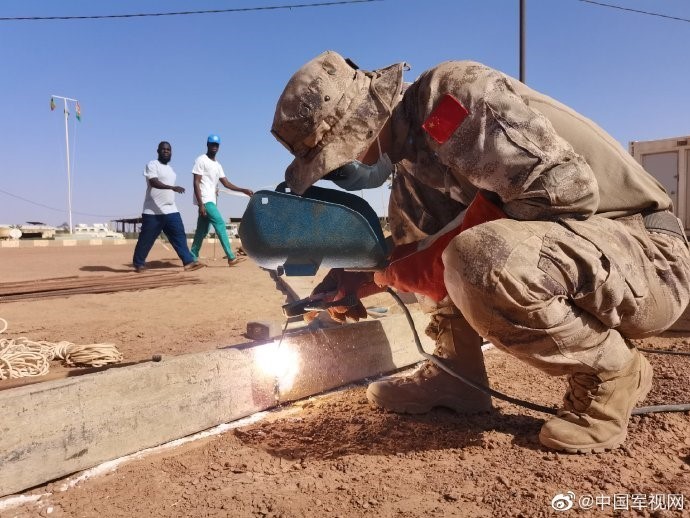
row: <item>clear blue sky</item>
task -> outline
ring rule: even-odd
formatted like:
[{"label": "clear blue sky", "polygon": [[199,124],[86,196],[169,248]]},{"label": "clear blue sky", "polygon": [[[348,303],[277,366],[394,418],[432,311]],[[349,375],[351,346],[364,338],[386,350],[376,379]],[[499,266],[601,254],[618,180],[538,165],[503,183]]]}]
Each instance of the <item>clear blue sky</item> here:
[{"label": "clear blue sky", "polygon": [[[269,133],[277,98],[294,70],[325,49],[336,50],[369,70],[405,60],[413,67],[405,76],[410,81],[427,68],[449,59],[474,59],[518,77],[518,12],[519,0],[386,0],[374,3],[268,11],[127,19],[57,21],[0,21],[0,53],[2,57],[0,136],[0,197],[0,224],[38,220],[57,225],[67,221],[67,182],[62,107],[49,111],[51,93],[81,100],[82,122],[69,119],[72,154],[73,223],[105,222],[115,217],[139,216],[146,187],[141,173],[147,161],[156,158],[156,144],[163,139],[173,143],[172,165],[187,193],[176,198],[188,231],[193,230],[197,211],[192,207],[191,170],[194,159],[205,151],[205,138],[213,131],[224,139],[218,157],[232,183],[257,190],[280,182],[291,157]],[[527,84],[573,107],[605,128],[626,147],[630,140],[649,140],[690,134],[688,46],[690,23],[621,11],[572,0],[527,0]],[[129,0],[111,1],[75,0],[2,0],[0,17],[122,14],[251,7],[299,3],[288,0]],[[690,2],[679,0],[609,0],[621,6],[690,19]],[[218,203],[224,216],[241,216],[246,201],[238,197],[223,196]],[[383,194],[373,194],[372,204],[381,207]],[[59,210],[53,210],[23,201],[7,193]]]}]

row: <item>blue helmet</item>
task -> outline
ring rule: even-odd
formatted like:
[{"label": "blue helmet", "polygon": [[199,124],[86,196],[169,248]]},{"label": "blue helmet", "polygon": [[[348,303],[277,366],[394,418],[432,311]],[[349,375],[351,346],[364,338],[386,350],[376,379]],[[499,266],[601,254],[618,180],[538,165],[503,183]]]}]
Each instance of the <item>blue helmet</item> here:
[{"label": "blue helmet", "polygon": [[220,146],[221,141],[220,137],[216,134],[212,134],[208,136],[207,143],[212,143],[219,144]]}]

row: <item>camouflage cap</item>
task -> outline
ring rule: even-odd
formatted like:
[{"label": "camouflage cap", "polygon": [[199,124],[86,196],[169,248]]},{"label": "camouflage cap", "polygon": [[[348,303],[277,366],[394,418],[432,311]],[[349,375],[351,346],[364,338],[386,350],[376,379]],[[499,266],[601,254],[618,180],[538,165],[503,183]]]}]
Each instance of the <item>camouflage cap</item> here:
[{"label": "camouflage cap", "polygon": [[285,173],[287,184],[295,192],[301,194],[310,186],[331,171],[360,156],[373,142],[401,97],[403,62],[371,72],[361,70],[336,52],[326,51],[303,66],[290,79],[278,101],[271,132],[295,157]]}]

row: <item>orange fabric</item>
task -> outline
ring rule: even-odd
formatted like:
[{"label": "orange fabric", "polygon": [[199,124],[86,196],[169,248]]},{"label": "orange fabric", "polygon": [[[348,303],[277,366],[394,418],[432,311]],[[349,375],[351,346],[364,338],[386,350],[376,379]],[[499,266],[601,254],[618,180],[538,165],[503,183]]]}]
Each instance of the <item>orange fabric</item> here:
[{"label": "orange fabric", "polygon": [[341,268],[332,268],[320,283],[312,290],[312,295],[320,293],[332,293],[330,300],[337,300],[351,294],[356,294],[357,298],[363,298],[386,290],[385,288],[375,284],[373,280],[373,273],[360,271],[346,271]]},{"label": "orange fabric", "polygon": [[[379,286],[373,282],[373,272],[345,271],[341,268],[333,268],[312,291],[312,296],[323,294],[323,300],[328,301],[339,300],[348,295],[354,294],[359,299],[384,291],[386,286]],[[335,306],[327,309],[333,319],[343,322],[348,318],[357,321],[362,318],[367,318],[367,311],[359,300],[354,306]],[[310,315],[307,320],[314,316]]]},{"label": "orange fabric", "polygon": [[479,192],[466,211],[461,225],[440,236],[429,246],[423,250],[417,251],[418,243],[413,243],[396,248],[391,256],[389,265],[384,271],[374,273],[374,281],[380,285],[390,285],[402,291],[418,293],[425,295],[436,301],[442,300],[447,294],[444,279],[444,268],[442,260],[442,253],[450,242],[454,238],[462,232],[479,224],[506,217],[505,213]]},{"label": "orange fabric", "polygon": [[503,210],[489,200],[480,192],[478,192],[467,209],[460,228],[460,232],[467,230],[479,224],[507,217]]},{"label": "orange fabric", "polygon": [[[345,271],[339,268],[332,269],[317,287],[312,291],[312,295],[325,294],[324,300],[338,300],[347,295],[354,294],[360,299],[384,291],[386,286],[392,286],[402,291],[424,294],[436,301],[442,300],[447,294],[444,279],[444,268],[442,260],[442,253],[453,238],[463,231],[485,222],[506,217],[505,213],[479,192],[467,209],[461,225],[441,235],[424,250],[418,250],[419,242],[406,244],[395,248],[390,258],[390,264],[385,270],[374,273]],[[353,307],[334,307],[327,309],[333,318],[344,321],[346,317],[358,320],[367,316],[364,306],[360,302]]]}]

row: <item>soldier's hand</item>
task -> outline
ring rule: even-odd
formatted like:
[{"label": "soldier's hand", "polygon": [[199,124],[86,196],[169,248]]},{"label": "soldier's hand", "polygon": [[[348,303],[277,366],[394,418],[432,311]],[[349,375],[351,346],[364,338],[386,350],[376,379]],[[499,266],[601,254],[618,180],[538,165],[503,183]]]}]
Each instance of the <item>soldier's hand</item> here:
[{"label": "soldier's hand", "polygon": [[367,317],[367,312],[360,299],[384,290],[373,282],[373,272],[355,272],[345,271],[340,268],[330,270],[324,279],[313,290],[311,296],[314,300],[322,300],[326,302],[331,302],[346,299],[347,305],[329,307],[327,310],[332,318],[340,322],[345,322],[348,318],[356,321]]}]

